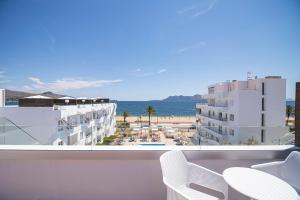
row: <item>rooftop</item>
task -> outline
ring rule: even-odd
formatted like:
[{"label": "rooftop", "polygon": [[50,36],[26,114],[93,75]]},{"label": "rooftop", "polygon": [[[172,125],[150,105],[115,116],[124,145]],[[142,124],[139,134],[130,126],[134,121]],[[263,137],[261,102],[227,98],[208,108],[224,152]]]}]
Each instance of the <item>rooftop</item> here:
[{"label": "rooftop", "polygon": [[34,95],[36,96],[32,96],[24,98],[19,99],[19,106],[22,107],[52,107],[55,105],[65,105],[65,106],[70,105],[74,105],[91,104],[108,103],[111,101],[107,98],[85,98],[87,97],[77,98],[66,97],[60,98],[50,98],[45,96],[39,95]]}]

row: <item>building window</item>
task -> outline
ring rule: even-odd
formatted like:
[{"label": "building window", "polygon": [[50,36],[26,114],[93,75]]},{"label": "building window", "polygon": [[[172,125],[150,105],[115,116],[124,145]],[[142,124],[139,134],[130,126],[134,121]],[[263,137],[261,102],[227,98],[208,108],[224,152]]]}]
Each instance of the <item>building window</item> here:
[{"label": "building window", "polygon": [[234,121],[234,114],[230,114],[230,121]]},{"label": "building window", "polygon": [[208,111],[208,116],[211,117],[211,111]]},{"label": "building window", "polygon": [[212,116],[215,116],[215,112],[213,110]]},{"label": "building window", "polygon": [[201,114],[202,110],[200,108],[199,110],[199,114]]},{"label": "building window", "polygon": [[232,136],[234,136],[234,129],[229,129],[229,134]]},{"label": "building window", "polygon": [[219,119],[222,119],[222,113],[220,111],[219,115]]},{"label": "building window", "polygon": [[101,142],[101,135],[100,135],[98,136],[97,137],[97,142]]},{"label": "building window", "polygon": [[266,110],[265,109],[265,101],[263,97],[262,99],[262,111]]},{"label": "building window", "polygon": [[265,95],[265,83],[263,81],[262,86],[262,95]]},{"label": "building window", "polygon": [[83,138],[83,132],[80,132],[80,140],[84,139]]},{"label": "building window", "polygon": [[265,126],[265,115],[263,113],[261,116],[261,126]]},{"label": "building window", "polygon": [[261,132],[261,143],[264,143],[265,141],[265,130],[262,129]]}]

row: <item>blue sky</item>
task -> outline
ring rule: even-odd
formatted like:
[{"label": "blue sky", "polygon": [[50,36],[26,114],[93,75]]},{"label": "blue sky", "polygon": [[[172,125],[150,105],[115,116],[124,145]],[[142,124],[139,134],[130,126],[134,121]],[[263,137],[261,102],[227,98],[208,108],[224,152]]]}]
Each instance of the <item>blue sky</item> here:
[{"label": "blue sky", "polygon": [[294,83],[300,80],[300,2],[296,0],[193,0],[92,0],[1,0],[0,5],[0,87],[22,90],[41,91],[51,90],[60,93],[76,96],[104,96],[120,100],[138,100],[161,99],[171,95],[189,95],[206,93],[208,84],[234,79],[245,80],[248,70],[259,77],[269,75],[280,75],[287,79],[287,98],[294,97]]}]

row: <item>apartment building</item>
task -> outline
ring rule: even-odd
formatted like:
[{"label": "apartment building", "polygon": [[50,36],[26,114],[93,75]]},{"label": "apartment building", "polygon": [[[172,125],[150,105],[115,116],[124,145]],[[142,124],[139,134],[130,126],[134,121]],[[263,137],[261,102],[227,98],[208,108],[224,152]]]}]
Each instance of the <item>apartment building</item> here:
[{"label": "apartment building", "polygon": [[19,100],[19,106],[12,106],[0,107],[0,117],[1,115],[0,125],[1,129],[0,134],[0,144],[38,144],[61,145],[89,145],[101,142],[105,136],[112,135],[115,131],[115,127],[116,123],[115,118],[117,104],[109,102],[109,99],[103,98],[85,99],[87,98],[75,99],[69,97],[65,97],[58,99],[54,99],[38,95],[22,99]]},{"label": "apartment building", "polygon": [[197,140],[211,140],[219,144],[279,144],[282,137],[288,130],[285,125],[286,93],[286,80],[278,76],[268,76],[264,78],[249,79],[245,81],[238,81],[234,80],[215,84],[208,87],[208,94],[204,96],[208,99],[208,104],[196,104],[197,114],[197,129],[198,131]]}]

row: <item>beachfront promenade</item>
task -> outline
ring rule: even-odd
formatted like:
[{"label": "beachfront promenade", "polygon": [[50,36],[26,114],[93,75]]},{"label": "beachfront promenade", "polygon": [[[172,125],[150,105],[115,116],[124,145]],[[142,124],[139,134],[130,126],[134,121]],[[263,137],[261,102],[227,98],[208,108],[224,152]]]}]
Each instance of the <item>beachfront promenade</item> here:
[{"label": "beachfront promenade", "polygon": [[[194,116],[152,116],[151,119],[151,123],[157,124],[168,123],[178,124],[185,123],[183,124],[191,123],[191,124],[196,122],[196,117]],[[143,117],[137,116],[129,116],[125,118],[128,123],[137,123],[139,122],[148,123],[149,118],[147,117],[149,116],[141,116]],[[123,122],[124,119],[123,116],[117,116],[116,118],[117,122]]]},{"label": "beachfront promenade", "polygon": [[148,116],[130,116],[126,117],[126,123],[129,123],[126,127],[122,128],[124,121],[124,116],[117,116],[116,118],[118,126],[117,131],[114,136],[110,144],[111,145],[193,145],[193,141],[192,138],[196,131],[193,127],[195,125],[196,119],[194,116],[172,116],[168,117],[160,116],[151,116],[151,128],[148,127],[149,121]]}]

